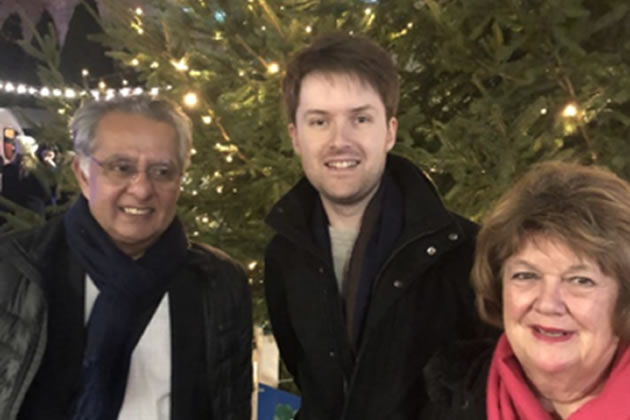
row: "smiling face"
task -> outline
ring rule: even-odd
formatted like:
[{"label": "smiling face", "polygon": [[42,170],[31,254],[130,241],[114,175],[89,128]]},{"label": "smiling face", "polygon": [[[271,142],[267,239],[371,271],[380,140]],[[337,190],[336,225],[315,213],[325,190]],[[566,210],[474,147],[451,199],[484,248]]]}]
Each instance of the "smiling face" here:
[{"label": "smiling face", "polygon": [[[82,172],[78,159],[74,163],[73,168],[80,185],[82,193],[89,202],[90,211],[95,219],[121,250],[132,257],[142,255],[147,248],[156,241],[167,228],[175,216],[176,204],[179,194],[179,178],[170,183],[156,183],[147,177],[146,168],[161,165],[177,166],[177,143],[175,131],[170,125],[140,115],[112,112],[105,115],[99,122],[95,131],[95,145],[86,174]],[[106,170],[96,162],[119,162],[126,164],[137,164],[139,171],[137,176],[123,182],[106,175]]]},{"label": "smiling face", "polygon": [[295,152],[300,156],[305,175],[320,194],[325,206],[365,206],[378,187],[384,170],[387,153],[393,146],[395,142],[397,123],[395,118],[386,119],[383,102],[375,89],[351,75],[312,73],[304,78],[301,84],[295,124],[289,124],[289,131]]},{"label": "smiling face", "polygon": [[605,372],[614,357],[619,341],[612,329],[612,317],[618,293],[618,282],[600,271],[599,264],[591,260],[578,257],[565,243],[539,234],[529,237],[520,251],[510,257],[503,266],[503,318],[506,336],[527,376],[543,395],[554,394],[558,398],[569,399],[583,397],[582,393],[591,392],[597,389],[598,381],[605,379]]}]

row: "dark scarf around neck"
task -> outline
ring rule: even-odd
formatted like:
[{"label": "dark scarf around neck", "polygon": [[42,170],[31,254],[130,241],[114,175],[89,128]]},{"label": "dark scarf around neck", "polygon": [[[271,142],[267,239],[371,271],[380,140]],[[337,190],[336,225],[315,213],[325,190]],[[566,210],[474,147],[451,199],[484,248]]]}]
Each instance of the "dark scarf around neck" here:
[{"label": "dark scarf around neck", "polygon": [[72,412],[72,420],[116,420],[125,394],[131,356],[132,352],[166,292],[175,273],[186,257],[188,244],[181,222],[176,217],[158,240],[145,253],[141,258],[134,260],[117,248],[110,238],[93,217],[86,199],[82,195],[63,217],[68,245],[100,291],[90,315],[87,326],[87,341],[83,361],[81,384]]},{"label": "dark scarf around neck", "polygon": [[[403,230],[404,222],[404,200],[402,192],[391,174],[385,171],[378,189],[368,204],[362,218],[359,234],[355,242],[349,263],[348,272],[344,277],[342,295],[344,302],[346,329],[349,341],[355,351],[359,347],[365,318],[372,293],[376,285],[376,278],[392,251]],[[327,255],[332,259],[328,226],[328,221],[322,206],[314,212],[313,221],[313,232],[316,244],[320,249],[327,250]]]}]

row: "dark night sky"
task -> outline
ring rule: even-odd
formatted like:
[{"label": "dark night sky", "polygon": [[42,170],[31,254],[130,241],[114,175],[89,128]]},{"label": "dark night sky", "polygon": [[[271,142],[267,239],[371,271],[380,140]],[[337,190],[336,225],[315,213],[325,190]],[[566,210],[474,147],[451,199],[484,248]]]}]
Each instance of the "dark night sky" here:
[{"label": "dark night sky", "polygon": [[[88,35],[100,32],[100,27],[82,4],[78,4],[70,21],[61,57],[61,71],[67,81],[81,83],[81,70],[87,67],[90,71],[91,85],[96,84],[97,80],[115,73],[115,68],[112,61],[105,56],[105,50],[97,42],[88,40]],[[35,85],[40,85],[36,72],[37,61],[26,54],[12,41],[21,38],[22,31],[20,18],[14,14],[7,19],[0,30],[0,80],[8,80]],[[45,11],[41,16],[37,26],[38,31],[46,32],[53,18]]]}]

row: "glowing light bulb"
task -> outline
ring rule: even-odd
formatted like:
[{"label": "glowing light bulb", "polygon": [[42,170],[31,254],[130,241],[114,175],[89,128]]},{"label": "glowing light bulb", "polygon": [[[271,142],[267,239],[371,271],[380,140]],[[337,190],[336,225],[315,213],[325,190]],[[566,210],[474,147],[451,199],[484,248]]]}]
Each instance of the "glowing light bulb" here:
[{"label": "glowing light bulb", "polygon": [[198,98],[195,92],[187,92],[183,99],[184,105],[190,108],[194,108],[198,103]]},{"label": "glowing light bulb", "polygon": [[576,105],[571,103],[567,105],[564,109],[562,113],[563,117],[570,118],[577,116],[578,112],[578,109]]},{"label": "glowing light bulb", "polygon": [[189,69],[189,67],[187,63],[185,58],[183,58],[178,61],[172,60],[171,63],[175,68],[176,70],[181,71],[188,71]]},{"label": "glowing light bulb", "polygon": [[270,74],[274,74],[279,72],[280,68],[279,64],[274,62],[269,64],[267,69]]}]

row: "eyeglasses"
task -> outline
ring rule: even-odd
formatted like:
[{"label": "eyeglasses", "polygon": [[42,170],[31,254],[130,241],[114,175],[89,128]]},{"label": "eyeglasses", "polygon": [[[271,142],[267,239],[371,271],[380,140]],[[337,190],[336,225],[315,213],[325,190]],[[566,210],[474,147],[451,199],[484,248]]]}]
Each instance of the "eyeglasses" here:
[{"label": "eyeglasses", "polygon": [[[113,183],[118,184],[122,184],[134,180],[140,172],[137,162],[131,160],[115,158],[111,160],[101,161],[90,155],[90,159],[96,163],[102,170],[105,177]],[[167,185],[176,182],[180,175],[180,171],[175,165],[167,163],[157,163],[148,165],[144,171],[148,179],[152,182],[159,185]]]}]

